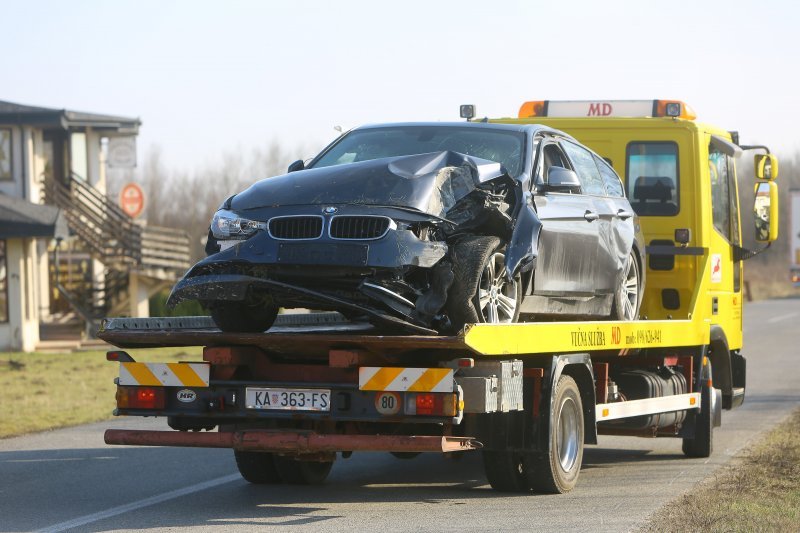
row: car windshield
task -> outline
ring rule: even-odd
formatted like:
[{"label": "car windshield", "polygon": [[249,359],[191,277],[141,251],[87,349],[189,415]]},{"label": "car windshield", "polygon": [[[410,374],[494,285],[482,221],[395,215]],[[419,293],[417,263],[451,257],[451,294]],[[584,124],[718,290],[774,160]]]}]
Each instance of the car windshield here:
[{"label": "car windshield", "polygon": [[371,128],[352,131],[345,136],[310,166],[316,168],[390,157],[445,151],[451,151],[503,164],[510,175],[515,177],[522,173],[524,163],[523,159],[525,137],[523,132],[472,126],[406,126]]}]

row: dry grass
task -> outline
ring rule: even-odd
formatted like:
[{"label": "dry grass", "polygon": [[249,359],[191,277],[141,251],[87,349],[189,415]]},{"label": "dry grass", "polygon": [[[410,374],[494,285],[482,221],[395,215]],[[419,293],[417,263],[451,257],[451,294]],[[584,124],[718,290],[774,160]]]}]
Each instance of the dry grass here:
[{"label": "dry grass", "polygon": [[787,421],[771,432],[761,441],[707,482],[658,511],[642,531],[672,531],[676,532],[693,531],[800,531],[800,410],[796,410]]},{"label": "dry grass", "polygon": [[[0,438],[27,433],[92,422],[110,418],[115,407],[115,387],[113,381],[118,374],[118,364],[106,361],[104,351],[92,351],[80,353],[60,354],[47,354],[1,353],[0,359]],[[136,361],[169,362],[184,360],[198,361],[203,358],[200,348],[149,350],[141,353],[130,351]]]}]

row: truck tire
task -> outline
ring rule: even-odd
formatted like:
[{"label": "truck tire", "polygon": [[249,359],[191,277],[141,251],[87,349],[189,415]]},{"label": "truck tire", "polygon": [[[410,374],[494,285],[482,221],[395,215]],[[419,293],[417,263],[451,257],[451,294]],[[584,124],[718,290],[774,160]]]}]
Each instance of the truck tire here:
[{"label": "truck tire", "polygon": [[636,253],[632,250],[630,254],[620,282],[615,292],[612,307],[612,319],[617,320],[630,321],[638,318],[642,295],[642,282],[640,273],[639,264]]},{"label": "truck tire", "polygon": [[323,483],[329,474],[334,461],[301,461],[290,457],[278,456],[274,456],[274,463],[277,471],[282,481],[288,484],[299,485],[315,485]]},{"label": "truck tire", "polygon": [[472,236],[463,238],[453,245],[452,259],[454,279],[449,291],[445,309],[451,324],[452,331],[459,331],[465,324],[476,323],[512,323],[518,320],[522,295],[522,285],[518,276],[509,282],[505,274],[505,256],[501,239],[493,236]]},{"label": "truck tire", "polygon": [[278,307],[271,303],[251,303],[245,302],[217,302],[211,305],[211,315],[214,322],[223,332],[258,333],[263,332],[273,325],[278,313]]},{"label": "truck tire", "polygon": [[269,484],[280,483],[281,479],[276,468],[273,454],[268,452],[253,452],[234,450],[234,454],[238,470],[244,479],[249,482],[255,484]]},{"label": "truck tire", "polygon": [[530,460],[527,454],[509,451],[485,450],[482,452],[485,474],[490,484],[493,489],[502,492],[528,492],[531,488],[529,481]]},{"label": "truck tire", "polygon": [[533,468],[529,469],[529,479],[533,490],[549,493],[565,493],[573,489],[577,481],[582,462],[584,439],[584,423],[582,403],[579,389],[573,378],[563,374],[559,379],[554,392],[551,408],[551,426],[547,452],[537,456]]},{"label": "truck tire", "polygon": [[706,458],[710,456],[713,451],[713,423],[712,402],[711,395],[714,393],[712,387],[704,386],[701,391],[701,410],[695,414],[695,436],[692,438],[684,438],[682,442],[682,451],[687,457]]}]

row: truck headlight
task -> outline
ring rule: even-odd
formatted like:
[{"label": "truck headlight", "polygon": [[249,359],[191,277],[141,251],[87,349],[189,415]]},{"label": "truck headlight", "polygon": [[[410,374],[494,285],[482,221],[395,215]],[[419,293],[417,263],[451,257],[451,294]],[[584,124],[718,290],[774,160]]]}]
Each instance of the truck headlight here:
[{"label": "truck headlight", "polygon": [[235,238],[246,238],[251,236],[260,229],[266,229],[266,223],[251,220],[244,218],[229,210],[221,209],[214,214],[210,225],[214,237],[221,240]]}]

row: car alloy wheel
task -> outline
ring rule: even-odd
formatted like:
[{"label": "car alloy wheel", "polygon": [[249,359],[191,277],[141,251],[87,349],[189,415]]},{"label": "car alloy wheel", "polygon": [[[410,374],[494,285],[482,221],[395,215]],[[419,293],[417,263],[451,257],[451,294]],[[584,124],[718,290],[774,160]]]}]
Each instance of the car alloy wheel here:
[{"label": "car alloy wheel", "polygon": [[518,303],[518,291],[516,279],[509,281],[506,276],[505,257],[503,253],[495,252],[490,257],[482,272],[477,293],[480,312],[484,322],[491,323],[508,323],[513,322],[516,315]]},{"label": "car alloy wheel", "polygon": [[638,262],[632,253],[628,260],[627,270],[621,291],[623,310],[623,320],[633,320],[637,319],[639,298],[639,273]]}]

